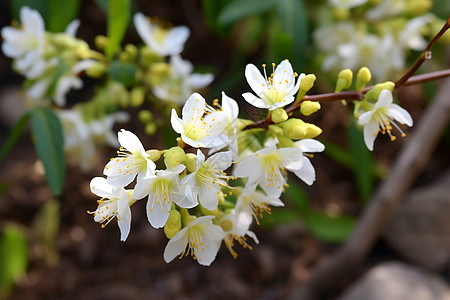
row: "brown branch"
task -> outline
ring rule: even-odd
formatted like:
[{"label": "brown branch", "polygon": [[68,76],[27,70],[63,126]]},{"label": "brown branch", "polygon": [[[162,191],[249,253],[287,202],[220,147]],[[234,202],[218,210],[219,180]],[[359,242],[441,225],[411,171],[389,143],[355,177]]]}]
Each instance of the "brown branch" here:
[{"label": "brown branch", "polygon": [[[290,113],[298,109],[303,101],[308,101],[328,102],[337,101],[342,99],[351,100],[362,100],[364,96],[373,86],[369,86],[360,91],[350,91],[335,93],[329,93],[314,95],[307,95],[302,98],[299,102],[292,105],[286,108],[286,112]],[[403,86],[407,86],[427,82],[446,77],[450,76],[450,69],[446,69],[440,71],[432,72],[420,75],[413,76],[407,79]],[[268,128],[269,124],[273,124],[272,119],[268,118],[263,120],[257,121],[245,127],[243,130],[246,130],[254,128]],[[396,85],[395,88],[399,88]]]},{"label": "brown branch", "polygon": [[424,114],[415,130],[411,135],[410,139],[400,153],[389,175],[379,187],[373,196],[352,235],[337,253],[324,265],[318,268],[306,282],[292,293],[290,299],[321,299],[325,293],[330,293],[332,289],[354,274],[356,267],[361,264],[376,241],[388,224],[401,200],[429,160],[439,140],[450,121],[450,80],[446,80],[430,108]]},{"label": "brown branch", "polygon": [[405,84],[405,83],[418,69],[423,63],[426,59],[431,59],[431,52],[430,50],[433,45],[450,27],[450,17],[449,17],[444,25],[438,33],[428,44],[426,48],[422,53],[420,56],[410,68],[400,79],[395,82],[396,87],[400,87]]}]

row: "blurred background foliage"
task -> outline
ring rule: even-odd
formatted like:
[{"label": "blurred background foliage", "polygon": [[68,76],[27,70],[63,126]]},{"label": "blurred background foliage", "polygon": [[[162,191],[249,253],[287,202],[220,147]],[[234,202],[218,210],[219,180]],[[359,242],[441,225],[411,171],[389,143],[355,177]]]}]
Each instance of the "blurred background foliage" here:
[{"label": "blurred background foliage", "polygon": [[[195,65],[196,70],[211,71],[217,76],[209,90],[209,100],[219,96],[221,91],[225,91],[239,101],[241,92],[247,89],[243,71],[246,64],[251,62],[257,65],[273,62],[278,63],[283,59],[288,58],[297,72],[314,73],[319,78],[312,93],[332,92],[337,74],[321,72],[319,58],[315,54],[317,48],[312,39],[312,29],[322,22],[327,14],[316,14],[319,7],[327,5],[327,1],[293,0],[201,0],[197,1],[181,1],[188,5],[196,5],[205,22],[195,25],[208,27],[201,29],[192,26],[194,41],[187,46],[186,54],[201,63]],[[343,168],[352,179],[355,189],[349,194],[361,200],[357,204],[351,203],[347,212],[343,209],[326,209],[326,204],[313,203],[311,195],[300,183],[292,178],[284,196],[286,207],[273,209],[270,215],[263,216],[262,227],[272,228],[281,224],[299,222],[303,223],[312,235],[323,241],[333,243],[345,241],[356,224],[355,212],[362,210],[369,200],[377,181],[386,175],[386,161],[380,162],[365,146],[361,133],[348,110],[337,108],[340,104],[332,104],[330,108],[323,104],[322,116],[314,116],[310,119],[331,132],[322,135],[319,140],[325,144],[326,163],[331,162],[334,168]],[[62,131],[47,132],[50,123],[55,122],[53,113],[43,108],[24,115],[11,130],[10,137],[1,148],[0,161],[4,160],[20,137],[27,121],[31,120],[36,151],[45,166],[49,184],[55,195],[63,194],[65,168],[64,157],[62,153]],[[0,287],[4,295],[10,292],[17,278],[24,274],[28,265],[28,247],[26,230],[19,226],[2,224],[3,228],[0,238]],[[126,35],[134,30],[130,20],[135,13],[147,5],[142,1],[120,0],[94,0],[103,12],[108,22],[104,29],[110,40],[106,53],[111,58],[120,51],[123,39],[130,39]],[[73,19],[78,18],[86,1],[76,0],[9,0],[10,15],[19,20],[19,8],[26,5],[39,11],[45,19],[47,30],[61,33]],[[33,226],[50,262],[57,259],[56,241],[59,228],[60,207],[55,199],[42,206],[36,217]],[[445,19],[450,11],[450,0],[436,0],[431,10],[437,16]],[[125,83],[130,77],[127,72],[134,73],[122,65],[110,69],[110,76]],[[175,135],[169,127],[159,137],[168,147],[175,143]],[[204,43],[207,39],[199,37],[199,32],[210,31],[205,36],[215,36],[220,45],[198,44],[199,39]],[[437,46],[433,58],[435,68],[441,61],[445,61],[445,51]],[[435,92],[435,84],[429,83],[422,92],[426,101],[432,99]],[[260,117],[258,112],[244,106],[243,112],[255,119]],[[106,34],[100,28],[90,28],[91,34]],[[407,65],[414,61],[419,52],[414,52],[408,59]],[[179,16],[174,22],[186,21],[191,18]],[[219,47],[225,48],[219,53],[207,53]],[[8,187],[2,184],[0,191],[3,195]],[[332,124],[342,126],[337,129],[330,129]],[[327,189],[326,183],[319,183],[319,187]],[[446,141],[450,146],[450,136],[447,132]],[[169,1],[168,5],[179,4],[175,1]],[[153,11],[142,11],[149,16]],[[322,162],[317,168],[326,167]],[[193,14],[191,19],[200,16]],[[207,52],[206,59],[201,57]],[[214,65],[214,60],[221,61]],[[322,173],[318,172],[319,179]]]}]

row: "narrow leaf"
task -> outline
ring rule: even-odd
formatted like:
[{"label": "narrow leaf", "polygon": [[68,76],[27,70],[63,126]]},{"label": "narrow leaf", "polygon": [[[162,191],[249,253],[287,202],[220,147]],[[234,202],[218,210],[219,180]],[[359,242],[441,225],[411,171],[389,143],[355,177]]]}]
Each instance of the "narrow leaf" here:
[{"label": "narrow leaf", "polygon": [[276,0],[236,0],[231,2],[223,9],[218,18],[219,24],[224,25],[229,25],[240,20],[245,17],[252,15],[256,15],[270,10],[276,3]]},{"label": "narrow leaf", "polygon": [[108,13],[107,36],[110,38],[105,51],[109,58],[112,58],[119,48],[127,29],[130,16],[130,0],[108,0]]},{"label": "narrow leaf", "polygon": [[30,117],[30,113],[25,113],[15,124],[10,133],[4,145],[1,147],[0,152],[0,162],[2,162],[17,142],[22,134],[23,131]]},{"label": "narrow leaf", "polygon": [[0,266],[1,264],[0,273],[0,296],[4,293],[6,294],[11,291],[14,284],[21,276],[25,274],[28,264],[28,247],[25,233],[16,226],[9,224],[4,229],[0,239]]},{"label": "narrow leaf", "polygon": [[285,190],[284,196],[289,199],[290,202],[294,204],[296,209],[301,213],[305,213],[305,212],[309,211],[309,201],[308,196],[297,182],[291,180],[288,182],[289,186]]},{"label": "narrow leaf", "polygon": [[63,32],[66,28],[68,24],[77,18],[80,8],[80,0],[67,0],[63,1],[57,0],[48,0],[48,20],[46,20],[48,30],[54,32]]},{"label": "narrow leaf", "polygon": [[48,184],[54,195],[60,195],[62,191],[65,177],[65,158],[63,150],[63,133],[61,124],[57,116],[49,109],[36,109],[31,112],[31,127],[35,148],[37,155],[44,165],[46,178]]},{"label": "narrow leaf", "polygon": [[356,221],[354,217],[343,215],[333,217],[326,214],[322,212],[315,212],[311,211],[308,213],[302,215],[302,219],[305,223],[311,233],[315,236],[321,240],[328,242],[340,242],[345,241],[352,231],[356,223]]}]

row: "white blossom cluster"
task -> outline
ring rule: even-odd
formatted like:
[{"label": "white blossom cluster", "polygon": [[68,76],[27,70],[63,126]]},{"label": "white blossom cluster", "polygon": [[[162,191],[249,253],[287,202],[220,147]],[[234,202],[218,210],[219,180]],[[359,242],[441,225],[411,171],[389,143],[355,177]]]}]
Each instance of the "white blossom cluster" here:
[{"label": "white blossom cluster", "polygon": [[[111,159],[103,170],[106,178],[96,177],[91,182],[91,191],[100,197],[98,209],[93,212],[95,221],[106,224],[116,216],[121,233],[121,240],[125,241],[130,231],[131,217],[130,206],[141,199],[147,199],[146,211],[149,223],[155,228],[163,228],[170,240],[163,255],[167,263],[178,256],[192,255],[201,265],[210,265],[214,260],[223,240],[234,257],[234,240],[249,248],[246,235],[258,242],[250,227],[253,220],[257,222],[262,212],[270,211],[270,206],[284,206],[280,198],[287,185],[287,171],[291,172],[308,184],[312,184],[315,179],[315,171],[309,159],[309,153],[324,151],[324,145],[309,137],[289,142],[279,142],[284,134],[268,134],[259,149],[244,148],[238,141],[251,138],[240,124],[244,121],[238,118],[239,110],[237,102],[223,93],[221,105],[216,100],[213,106],[208,105],[200,94],[193,93],[182,108],[181,119],[174,108],[171,120],[173,129],[182,136],[179,144],[185,148],[177,146],[164,151],[151,150],[146,151],[139,139],[132,133],[122,129],[118,135],[120,146],[118,156]],[[255,94],[246,93],[242,96],[251,104],[273,110],[294,102],[294,96],[299,89],[302,76],[296,76],[289,61],[283,61],[269,78],[261,74],[254,65],[249,64],[246,69],[246,77]],[[163,154],[165,168],[158,168]],[[236,201],[228,200],[232,194]]]},{"label": "white blossom cluster", "polygon": [[325,71],[331,70],[356,69],[365,66],[371,70],[375,79],[381,81],[397,75],[405,69],[408,55],[411,50],[421,51],[425,49],[427,43],[424,37],[434,25],[442,21],[428,11],[432,5],[432,1],[384,0],[378,2],[363,0],[330,0],[330,4],[334,6],[336,19],[325,26],[323,25],[314,31],[313,36],[318,49],[324,56],[322,67]]}]

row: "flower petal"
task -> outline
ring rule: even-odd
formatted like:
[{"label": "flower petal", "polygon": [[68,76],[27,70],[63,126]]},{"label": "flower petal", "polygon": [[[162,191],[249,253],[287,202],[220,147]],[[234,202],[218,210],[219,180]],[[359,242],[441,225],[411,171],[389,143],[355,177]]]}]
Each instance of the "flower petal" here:
[{"label": "flower petal", "polygon": [[304,156],[303,159],[303,164],[302,168],[294,172],[295,175],[309,185],[312,185],[316,178],[315,171],[314,167],[313,166],[308,158]]},{"label": "flower petal", "polygon": [[109,184],[108,184],[106,179],[102,177],[95,177],[91,180],[90,184],[91,192],[100,197],[104,198],[108,198],[108,199],[113,196],[113,188],[114,187]]},{"label": "flower petal", "polygon": [[[154,207],[155,205],[155,196],[151,193],[148,198],[147,204],[146,206],[148,222],[155,228],[162,228],[166,223],[169,217],[170,211],[169,209],[165,209],[158,207]],[[162,204],[164,203],[159,203]]]},{"label": "flower petal", "polygon": [[242,93],[243,98],[250,104],[256,107],[261,108],[266,108],[264,109],[270,108],[270,105],[266,104],[266,103],[264,100],[257,97],[254,94],[247,92],[243,94]]},{"label": "flower petal", "polygon": [[405,124],[410,127],[413,125],[413,120],[411,116],[408,111],[396,104],[391,104],[387,112],[388,116],[403,124]]},{"label": "flower petal", "polygon": [[164,260],[168,263],[183,252],[187,246],[188,242],[188,239],[186,235],[187,228],[184,228],[178,232],[175,236],[170,239],[164,251]]},{"label": "flower petal", "polygon": [[245,76],[249,85],[254,92],[258,95],[259,95],[263,92],[262,91],[268,88],[268,84],[265,78],[254,64],[247,64],[246,68],[245,69]]},{"label": "flower petal", "polygon": [[204,114],[205,113],[206,103],[205,99],[198,93],[193,93],[188,99],[183,107],[182,112],[182,118],[183,122],[191,122],[191,121],[200,119]]},{"label": "flower petal", "polygon": [[373,150],[374,141],[378,134],[378,129],[379,131],[378,125],[375,123],[367,123],[364,127],[363,133],[364,135],[364,140],[367,147],[370,151],[374,151]]},{"label": "flower petal", "polygon": [[141,154],[145,153],[145,150],[142,144],[137,136],[133,133],[124,129],[120,129],[122,130],[118,133],[118,139],[120,144],[129,151],[134,154],[135,153],[141,153]]},{"label": "flower petal", "polygon": [[118,224],[121,234],[121,241],[125,241],[127,238],[129,234],[131,226],[131,211],[128,199],[128,195],[126,191],[123,191],[123,195],[119,198],[118,205]]}]

